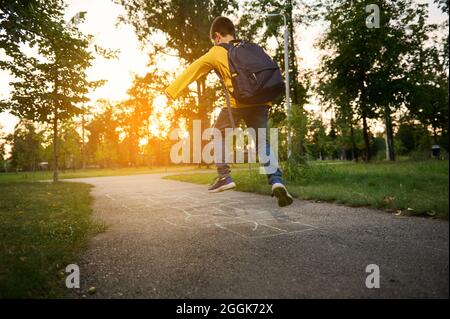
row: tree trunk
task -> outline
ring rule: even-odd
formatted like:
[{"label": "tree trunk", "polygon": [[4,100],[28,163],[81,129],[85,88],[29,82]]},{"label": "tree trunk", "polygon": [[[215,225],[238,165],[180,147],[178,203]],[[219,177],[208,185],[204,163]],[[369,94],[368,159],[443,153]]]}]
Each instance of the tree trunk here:
[{"label": "tree trunk", "polygon": [[433,130],[433,136],[434,144],[436,144],[437,146],[438,143],[437,130],[435,125],[432,126]]},{"label": "tree trunk", "polygon": [[351,139],[352,149],[351,147],[352,160],[356,161],[357,163],[358,159],[356,153],[356,145],[354,135],[354,131],[353,126],[354,125],[350,124],[350,131]]},{"label": "tree trunk", "polygon": [[392,121],[389,106],[386,106],[385,111],[385,117],[386,137],[386,160],[391,161],[395,161],[394,142],[393,138]]},{"label": "tree trunk", "polygon": [[54,155],[53,153],[54,161],[53,181],[57,183],[59,175],[58,172],[58,109],[56,104],[54,108],[53,130],[53,137]]},{"label": "tree trunk", "polygon": [[86,169],[86,154],[85,137],[85,123],[84,110],[83,108],[82,119],[82,169]]},{"label": "tree trunk", "polygon": [[[300,96],[298,80],[298,68],[297,64],[295,46],[294,35],[294,31],[295,33],[292,12],[293,8],[292,1],[288,1],[288,5],[286,6],[287,16],[287,21],[289,32],[289,40],[291,48],[289,51],[290,67],[291,72],[290,75],[290,87],[292,90],[292,103],[291,108],[299,108],[298,113],[300,117],[300,126],[299,130],[301,133],[303,126],[304,115],[303,108],[303,103],[300,102]],[[304,138],[305,138],[303,134],[299,134],[297,137],[298,141],[298,148],[299,155],[303,158],[305,154],[304,149]]]},{"label": "tree trunk", "polygon": [[363,125],[363,135],[365,146],[364,157],[364,161],[369,162],[370,160],[371,155],[370,154],[370,143],[368,129],[367,120],[365,112],[364,111],[362,115]]}]

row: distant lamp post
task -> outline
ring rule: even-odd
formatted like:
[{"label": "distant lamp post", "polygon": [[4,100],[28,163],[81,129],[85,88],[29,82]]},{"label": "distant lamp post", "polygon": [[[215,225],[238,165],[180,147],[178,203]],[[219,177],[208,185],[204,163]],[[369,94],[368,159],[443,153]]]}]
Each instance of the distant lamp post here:
[{"label": "distant lamp post", "polygon": [[291,134],[289,125],[290,125],[291,112],[290,109],[290,92],[289,69],[289,33],[286,16],[282,13],[273,13],[271,14],[267,14],[267,17],[271,17],[282,16],[284,23],[284,54],[285,72],[286,104],[288,124],[287,140],[288,144],[288,158],[291,154]]}]

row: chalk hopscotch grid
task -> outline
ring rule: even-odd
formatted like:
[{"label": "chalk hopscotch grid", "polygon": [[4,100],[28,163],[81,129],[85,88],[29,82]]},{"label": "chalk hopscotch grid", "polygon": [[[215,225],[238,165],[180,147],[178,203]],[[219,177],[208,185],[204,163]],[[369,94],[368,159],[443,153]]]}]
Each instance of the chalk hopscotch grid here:
[{"label": "chalk hopscotch grid", "polygon": [[[212,199],[201,192],[192,192],[181,195],[176,195],[164,193],[154,193],[146,197],[147,204],[137,204],[138,208],[167,208],[167,206],[184,214],[184,216],[168,217],[162,219],[167,223],[174,226],[190,229],[214,227],[231,232],[247,239],[254,239],[301,233],[317,229],[317,227],[312,225],[303,223],[297,220],[292,220],[288,215],[281,215],[277,217],[285,222],[278,222],[275,227],[273,223],[278,218],[266,210],[247,209],[243,208],[244,201],[236,198],[231,200],[228,197],[226,204],[220,199]],[[129,211],[133,211],[133,205],[129,206],[121,203],[122,207]],[[120,201],[120,199],[109,194],[104,195],[111,200]],[[214,211],[213,213],[205,213],[205,210]],[[260,232],[264,233],[255,235]],[[269,214],[273,216],[266,216]]]}]

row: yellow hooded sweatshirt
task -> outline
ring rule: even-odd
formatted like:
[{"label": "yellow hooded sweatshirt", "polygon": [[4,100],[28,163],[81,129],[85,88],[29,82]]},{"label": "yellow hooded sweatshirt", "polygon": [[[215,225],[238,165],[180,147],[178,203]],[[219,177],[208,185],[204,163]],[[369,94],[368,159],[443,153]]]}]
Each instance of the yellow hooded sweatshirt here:
[{"label": "yellow hooded sweatshirt", "polygon": [[[171,85],[166,88],[165,92],[173,98],[175,99],[179,97],[181,93],[187,86],[212,70],[217,70],[223,79],[229,92],[233,92],[231,77],[228,61],[228,52],[223,46],[213,46],[208,52],[194,62],[179,75]],[[231,107],[243,107],[260,105],[262,104],[253,104],[251,105],[238,103],[230,94],[230,103]],[[265,103],[269,105],[271,103]]]}]

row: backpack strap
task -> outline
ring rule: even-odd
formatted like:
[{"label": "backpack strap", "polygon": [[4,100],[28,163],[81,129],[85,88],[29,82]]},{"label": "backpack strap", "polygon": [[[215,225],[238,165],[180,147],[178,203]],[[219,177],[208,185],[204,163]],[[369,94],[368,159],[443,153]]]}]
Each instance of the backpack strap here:
[{"label": "backpack strap", "polygon": [[230,49],[231,45],[232,44],[226,43],[221,43],[216,46],[219,46],[224,48],[228,51]]},{"label": "backpack strap", "polygon": [[[230,96],[228,90],[225,84],[224,80],[220,74],[216,69],[215,71],[221,82],[225,96],[227,104],[228,113],[230,122],[233,129],[233,131],[236,127],[235,126],[234,118],[233,118],[231,109]],[[228,43],[221,43],[217,45],[225,48],[228,52],[231,47],[235,45],[235,43],[240,43],[243,41],[241,40],[233,40]]]},{"label": "backpack strap", "polygon": [[229,93],[224,81],[224,80],[220,74],[217,70],[214,70],[221,82],[223,90],[224,91],[227,105],[229,119],[232,127],[234,131],[235,127],[236,129],[234,119],[232,115],[230,99]]},{"label": "backpack strap", "polygon": [[236,40],[232,40],[228,43],[221,43],[217,45],[220,46],[224,48],[228,51],[232,46],[236,46],[238,44],[244,42],[243,40],[235,39]]}]

